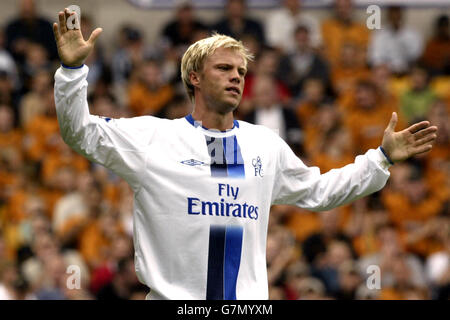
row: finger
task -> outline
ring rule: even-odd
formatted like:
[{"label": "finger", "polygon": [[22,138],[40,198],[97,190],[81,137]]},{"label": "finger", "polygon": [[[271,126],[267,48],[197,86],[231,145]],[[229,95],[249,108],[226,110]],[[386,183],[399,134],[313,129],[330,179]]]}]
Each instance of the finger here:
[{"label": "finger", "polygon": [[427,144],[425,145],[424,145],[417,147],[413,149],[413,155],[416,155],[424,153],[430,151],[432,149],[432,145],[431,144]]},{"label": "finger", "polygon": [[67,29],[65,16],[64,12],[59,12],[58,16],[59,20],[59,27],[61,34],[63,34],[67,32]]},{"label": "finger", "polygon": [[436,140],[437,136],[438,135],[433,134],[429,134],[423,138],[418,140],[414,143],[414,146],[422,146],[420,145],[428,144],[433,141]]},{"label": "finger", "polygon": [[64,12],[65,16],[65,20],[67,20],[71,14],[71,13],[68,8],[65,8]]},{"label": "finger", "polygon": [[55,39],[57,43],[60,39],[60,37],[58,25],[55,21],[55,23],[53,23],[53,31],[55,38]]},{"label": "finger", "polygon": [[393,112],[389,123],[386,129],[388,131],[394,132],[398,121],[398,117],[396,112]]},{"label": "finger", "polygon": [[96,28],[91,34],[88,40],[88,42],[90,45],[94,45],[97,40],[99,36],[102,32],[102,28]]},{"label": "finger", "polygon": [[439,129],[435,126],[432,126],[425,129],[419,131],[414,134],[414,139],[417,140],[418,140],[428,135],[437,131]]},{"label": "finger", "polygon": [[415,133],[420,130],[427,128],[430,124],[429,121],[423,121],[418,123],[417,123],[413,125],[406,129],[411,133]]}]

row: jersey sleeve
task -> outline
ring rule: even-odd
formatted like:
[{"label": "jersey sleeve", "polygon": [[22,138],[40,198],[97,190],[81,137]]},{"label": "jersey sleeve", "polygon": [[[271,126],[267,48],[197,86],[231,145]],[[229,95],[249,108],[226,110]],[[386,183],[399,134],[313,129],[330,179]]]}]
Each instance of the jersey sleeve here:
[{"label": "jersey sleeve", "polygon": [[88,159],[105,166],[127,181],[135,192],[140,187],[139,179],[141,171],[145,169],[145,150],[151,138],[151,131],[154,127],[157,118],[151,117],[141,117],[126,119],[113,119],[90,115],[87,100],[87,83],[86,79],[89,69],[85,65],[78,69],[70,69],[61,67],[56,71],[54,88],[56,111],[61,134],[64,141],[74,150]]},{"label": "jersey sleeve", "polygon": [[338,169],[333,169],[321,175],[319,167],[308,167],[299,159],[285,142],[280,139],[280,147],[272,197],[273,204],[287,204],[296,206],[313,211],[322,211],[329,210],[338,206],[344,205],[377,191],[384,187],[390,175],[388,168],[390,165],[380,149],[370,149],[364,155],[360,155],[356,157],[354,162]]}]

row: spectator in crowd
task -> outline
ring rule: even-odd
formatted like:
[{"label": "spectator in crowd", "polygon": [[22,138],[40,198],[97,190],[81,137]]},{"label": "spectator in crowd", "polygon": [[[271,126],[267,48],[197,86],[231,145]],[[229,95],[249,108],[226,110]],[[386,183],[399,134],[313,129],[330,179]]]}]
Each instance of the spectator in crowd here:
[{"label": "spectator in crowd", "polygon": [[422,59],[423,64],[430,70],[431,74],[436,75],[450,75],[450,26],[449,17],[446,15],[441,15],[436,19],[434,28],[434,32],[432,38],[427,42]]},{"label": "spectator in crowd", "polygon": [[328,295],[332,296],[336,296],[340,290],[339,273],[340,269],[345,268],[345,263],[351,263],[352,259],[353,259],[351,246],[348,242],[333,240],[326,246],[326,249],[320,262],[312,265],[311,275],[321,280],[324,284]]},{"label": "spectator in crowd", "polygon": [[321,227],[319,231],[309,236],[302,244],[303,255],[307,263],[311,264],[312,267],[319,267],[325,264],[326,260],[326,254],[329,244],[335,241],[346,242],[351,249],[351,240],[341,230],[341,218],[345,208],[340,208],[320,213]]},{"label": "spectator in crowd", "polygon": [[65,298],[60,286],[65,286],[67,282],[61,282],[66,272],[66,268],[70,265],[74,265],[78,267],[80,271],[80,285],[85,289],[89,282],[89,273],[86,265],[77,251],[73,250],[68,250],[62,251],[54,235],[49,232],[35,233],[35,238],[32,244],[32,250],[34,255],[25,261],[22,265],[22,272],[26,280],[37,294],[38,298],[61,299]]},{"label": "spectator in crowd", "polygon": [[256,58],[254,72],[249,72],[246,74],[243,94],[240,108],[236,109],[237,116],[241,115],[240,118],[244,118],[246,114],[252,110],[252,100],[255,96],[253,90],[253,86],[259,77],[267,77],[275,78],[275,86],[279,100],[282,104],[286,104],[291,101],[291,94],[286,84],[277,77],[277,72],[279,65],[280,54],[273,48],[269,47],[266,47],[261,50],[260,55]]},{"label": "spectator in crowd", "polygon": [[24,61],[25,53],[29,50],[28,45],[31,42],[40,44],[45,50],[47,57],[52,60],[57,59],[57,51],[56,44],[53,37],[53,33],[51,23],[44,18],[38,15],[35,0],[22,0],[18,2],[18,7],[19,13],[17,17],[10,21],[5,30],[6,36],[6,47],[21,65]]},{"label": "spectator in crowd", "polygon": [[48,72],[52,72],[52,64],[48,57],[46,52],[44,48],[41,44],[34,42],[29,42],[27,46],[27,50],[25,53],[25,57],[21,74],[20,73],[24,86],[21,90],[26,93],[30,90],[32,79],[36,74],[42,70],[44,70]]},{"label": "spectator in crowd", "polygon": [[385,300],[424,300],[428,298],[428,293],[425,287],[425,283],[419,282],[413,278],[416,275],[423,272],[423,270],[414,270],[410,264],[407,255],[403,254],[398,254],[397,256],[393,256],[390,260],[385,262],[382,272],[388,270],[392,276],[393,283],[390,285],[386,285],[382,286],[380,294],[380,299]]},{"label": "spectator in crowd", "polygon": [[146,54],[146,48],[142,34],[140,30],[130,25],[125,25],[120,28],[118,36],[118,48],[114,53],[112,59],[112,69],[113,81],[116,86],[121,87],[126,86],[127,81],[129,81],[133,71],[143,60]]},{"label": "spectator in crowd", "polygon": [[[12,109],[9,105],[0,105],[0,187],[0,205],[8,205],[12,196],[13,196],[16,191],[24,182],[22,178],[24,165],[23,152],[22,145],[23,133],[14,127],[14,114]],[[14,214],[8,210],[4,215],[4,218],[13,218]],[[0,213],[0,230],[2,219]]]},{"label": "spectator in crowd", "polygon": [[18,108],[20,97],[20,91],[15,90],[13,80],[10,75],[6,72],[0,69],[0,105],[6,105],[11,106],[14,114],[14,126],[18,126],[19,122],[19,108]]},{"label": "spectator in crowd", "polygon": [[267,254],[268,276],[268,280],[269,286],[279,286],[282,281],[283,273],[287,266],[294,258],[296,249],[294,239],[288,230],[281,226],[274,226],[268,234],[267,245]]},{"label": "spectator in crowd", "polygon": [[76,185],[73,191],[67,193],[56,202],[52,218],[52,228],[64,245],[70,245],[77,241],[80,233],[89,217],[96,215],[101,195],[99,191],[100,186],[96,185],[90,173],[84,172],[79,175],[76,180]]},{"label": "spectator in crowd", "polygon": [[5,35],[3,29],[0,28],[0,70],[6,73],[12,80],[15,89],[20,89],[21,83],[18,76],[18,69],[16,63],[14,59],[10,53],[5,47],[6,43],[5,42]]},{"label": "spectator in crowd", "polygon": [[[434,174],[438,171],[445,171],[445,164],[450,158],[450,111],[449,113],[450,105],[441,99],[437,99],[432,105],[428,113],[427,118],[430,121],[437,124],[438,130],[437,134],[438,136],[433,150],[427,157],[427,168]],[[431,185],[438,185],[438,188],[442,188],[443,183],[431,183]]]},{"label": "spectator in crowd", "polygon": [[207,30],[207,26],[205,24],[195,17],[194,8],[191,1],[182,1],[175,9],[175,17],[164,25],[161,33],[162,41],[168,42],[167,46],[173,47],[177,52],[180,57],[190,44],[194,42],[193,37],[198,30]]},{"label": "spectator in crowd", "polygon": [[186,95],[176,94],[168,104],[155,115],[157,116],[169,119],[174,119],[181,118],[189,114],[192,110],[192,106]]},{"label": "spectator in crowd", "polygon": [[90,221],[86,223],[84,228],[80,233],[78,249],[79,249],[84,259],[90,268],[94,269],[104,264],[108,260],[113,243],[115,238],[124,234],[124,230],[118,215],[117,211],[113,210],[109,207],[101,206],[97,212],[89,212],[92,214],[89,217]]},{"label": "spectator in crowd", "polygon": [[432,104],[437,97],[435,93],[430,86],[430,80],[429,75],[426,69],[419,65],[417,65],[411,69],[410,83],[410,87],[400,98],[400,108],[401,114],[407,123],[411,123],[418,119],[422,119],[425,118]]},{"label": "spectator in crowd", "polygon": [[294,38],[296,46],[288,55],[285,55],[281,58],[278,70],[278,75],[289,88],[294,99],[298,98],[303,92],[303,86],[305,81],[311,78],[316,78],[322,81],[323,84],[328,84],[329,78],[329,68],[327,62],[322,59],[321,56],[314,51],[311,45],[309,29],[305,25],[300,25],[296,27],[294,34]]},{"label": "spectator in crowd", "polygon": [[335,168],[339,168],[351,163],[354,158],[353,152],[354,148],[351,135],[348,129],[342,125],[340,121],[335,124],[337,125],[331,127],[326,131],[319,131],[317,139],[318,143],[310,152],[310,161],[320,168],[322,172],[327,172]]},{"label": "spectator in crowd", "polygon": [[273,130],[278,131],[278,133],[291,147],[295,152],[299,153],[302,149],[303,135],[294,112],[290,109],[278,103],[279,99],[277,95],[276,83],[275,79],[269,76],[261,76],[256,79],[253,88],[253,92],[254,96],[253,101],[253,111],[248,114],[246,118],[246,121],[256,124],[263,125]]},{"label": "spectator in crowd", "polygon": [[357,51],[365,53],[369,42],[370,32],[365,24],[360,23],[354,20],[353,15],[353,0],[335,0],[333,9],[335,15],[331,18],[323,21],[322,26],[323,48],[323,52],[332,66],[338,63],[342,53],[343,47],[350,45],[356,48]]},{"label": "spectator in crowd", "polygon": [[345,233],[352,238],[352,243],[358,257],[375,253],[378,249],[377,241],[375,233],[379,228],[389,222],[388,212],[380,200],[380,193],[376,193],[368,197],[360,199],[353,204],[351,214],[345,226]]},{"label": "spectator in crowd", "polygon": [[259,42],[265,44],[265,39],[264,30],[261,24],[258,20],[248,17],[247,12],[246,0],[227,0],[225,7],[225,16],[219,21],[211,27],[212,30],[222,34],[230,36],[236,39],[241,40],[244,35],[250,34],[254,35]]},{"label": "spectator in crowd", "polygon": [[97,299],[102,300],[128,300],[132,295],[135,291],[143,290],[139,289],[144,285],[139,284],[134,268],[134,258],[129,256],[129,257],[124,258],[119,261],[117,271],[114,276],[113,281],[101,288],[97,295]]},{"label": "spectator in crowd", "polygon": [[25,130],[25,149],[28,157],[33,161],[37,162],[42,161],[45,155],[53,151],[57,151],[58,149],[60,139],[58,120],[57,122],[53,93],[51,89],[43,94],[42,104],[45,108],[42,114],[37,115],[30,120]]},{"label": "spectator in crowd", "polygon": [[381,29],[374,32],[371,39],[368,51],[368,61],[375,66],[382,64],[387,64],[396,74],[404,74],[408,69],[410,65],[414,63],[421,57],[423,50],[423,39],[420,33],[412,28],[404,24],[403,9],[398,6],[392,6],[387,9],[387,22]]},{"label": "spectator in crowd", "polygon": [[[422,288],[426,285],[426,281],[423,264],[415,255],[405,252],[401,242],[399,234],[394,225],[390,224],[380,226],[376,232],[377,240],[379,244],[379,249],[375,253],[363,256],[359,259],[358,264],[359,271],[364,280],[371,274],[367,272],[370,265],[375,265],[380,267],[381,277],[381,288],[386,288],[386,296],[389,296],[391,289],[395,289],[396,283],[404,281],[414,286]],[[399,278],[399,269],[406,271],[404,276],[408,279]]]},{"label": "spectator in crowd", "polygon": [[354,145],[358,154],[362,150],[366,150],[370,148],[376,148],[379,140],[383,137],[384,129],[384,124],[387,118],[396,108],[389,103],[384,103],[379,98],[375,85],[369,81],[359,81],[356,87],[353,99],[349,104],[341,107],[343,109],[345,125],[350,131]]},{"label": "spectator in crowd", "polygon": [[437,252],[445,250],[446,243],[450,226],[450,220],[447,214],[449,201],[447,201],[444,205],[439,214],[426,220],[421,224],[415,224],[417,225],[410,224],[410,226],[406,233],[405,240],[405,244],[408,251],[415,254],[425,261],[425,258]]},{"label": "spectator in crowd", "polygon": [[266,21],[265,30],[268,44],[282,51],[286,54],[291,54],[296,48],[296,44],[291,40],[295,37],[296,29],[299,25],[304,26],[309,32],[310,44],[312,48],[317,48],[321,45],[322,39],[319,22],[313,17],[305,14],[301,8],[301,1],[297,0],[281,0],[283,6],[270,13]]},{"label": "spectator in crowd", "polygon": [[370,81],[375,85],[377,92],[379,100],[383,103],[388,103],[397,108],[399,103],[399,98],[393,87],[393,78],[392,71],[389,66],[385,64],[383,64],[371,68]]},{"label": "spectator in crowd", "polygon": [[51,73],[46,70],[42,69],[37,71],[31,79],[30,91],[28,93],[24,94],[20,102],[20,124],[22,128],[26,128],[31,122],[34,118],[38,116],[42,116],[45,112],[46,108],[45,103],[48,97],[48,93],[52,91],[53,80]]},{"label": "spectator in crowd", "polygon": [[[419,223],[423,223],[440,213],[443,207],[445,199],[442,195],[429,187],[424,177],[424,168],[419,164],[409,164],[407,168],[407,174],[406,181],[400,190],[391,190],[382,193],[382,200],[389,212],[390,221],[394,223],[399,227],[407,229]],[[448,194],[443,196],[448,196]]]},{"label": "spectator in crowd", "polygon": [[108,251],[108,255],[104,262],[97,267],[92,270],[92,277],[90,285],[90,288],[93,293],[96,294],[104,287],[112,282],[114,278],[114,276],[118,269],[120,261],[129,257],[133,255],[133,246],[132,241],[130,237],[126,235],[119,235],[112,240],[111,250]]},{"label": "spectator in crowd", "polygon": [[[426,271],[427,277],[430,281],[432,285],[432,295],[434,299],[448,300],[450,297],[450,238],[448,230],[449,227],[447,219],[447,225],[445,230],[446,232],[444,246],[441,250],[432,254],[427,258],[426,263]],[[440,228],[441,230],[444,228]]]},{"label": "spectator in crowd", "polygon": [[360,47],[351,43],[347,43],[342,45],[340,54],[340,58],[334,65],[331,70],[331,82],[335,93],[339,98],[344,99],[345,95],[353,92],[356,87],[356,84],[360,81],[367,80],[370,76],[370,72],[366,65],[364,52],[362,51]]},{"label": "spectator in crowd", "polygon": [[149,115],[153,115],[157,113],[171,100],[174,95],[174,89],[169,83],[165,83],[157,60],[146,60],[140,64],[137,70],[138,74],[138,79],[130,84],[128,91],[129,101],[129,107],[133,112],[135,116]]},{"label": "spectator in crowd", "polygon": [[18,298],[18,294],[17,290],[16,285],[18,279],[18,275],[16,267],[13,263],[6,261],[0,264],[0,300],[14,300]]},{"label": "spectator in crowd", "polygon": [[326,296],[326,289],[322,281],[314,277],[308,277],[299,280],[296,284],[296,288],[299,295],[298,300],[321,300],[330,299],[330,297]]},{"label": "spectator in crowd", "polygon": [[304,80],[303,89],[295,107],[295,111],[297,115],[298,120],[302,127],[306,127],[312,118],[316,116],[321,107],[329,100],[326,95],[325,86],[321,79],[312,77]]},{"label": "spectator in crowd", "polygon": [[22,144],[22,132],[14,127],[15,120],[14,119],[14,114],[12,108],[8,105],[0,104],[0,146],[3,151],[10,147],[19,148]]}]

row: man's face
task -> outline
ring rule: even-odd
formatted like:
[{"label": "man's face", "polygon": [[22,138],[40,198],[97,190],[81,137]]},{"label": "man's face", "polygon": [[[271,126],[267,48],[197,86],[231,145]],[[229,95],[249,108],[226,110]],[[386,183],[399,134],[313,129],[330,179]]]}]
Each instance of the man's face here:
[{"label": "man's face", "polygon": [[198,72],[198,82],[196,86],[203,98],[207,107],[220,114],[225,114],[232,111],[237,108],[241,100],[244,86],[244,78],[247,70],[243,56],[233,49],[218,48],[212,55],[205,59],[202,71]]}]

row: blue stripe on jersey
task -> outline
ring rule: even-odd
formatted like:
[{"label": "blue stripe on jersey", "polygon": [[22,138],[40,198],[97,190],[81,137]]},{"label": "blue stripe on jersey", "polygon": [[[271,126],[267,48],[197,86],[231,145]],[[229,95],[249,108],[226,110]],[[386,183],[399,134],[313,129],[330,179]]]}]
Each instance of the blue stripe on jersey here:
[{"label": "blue stripe on jersey", "polygon": [[236,300],[236,288],[241,259],[243,232],[243,227],[239,226],[222,226],[212,225],[210,229],[209,244],[206,300]]},{"label": "blue stripe on jersey", "polygon": [[235,136],[220,138],[216,138],[208,136],[205,136],[208,150],[211,160],[210,168],[212,177],[245,178],[245,169],[240,147]]},{"label": "blue stripe on jersey", "polygon": [[238,144],[236,136],[232,136],[230,137],[223,138],[223,143],[225,154],[226,163],[227,165],[228,177],[233,178],[245,178],[245,172],[244,163],[241,152],[239,144]]},{"label": "blue stripe on jersey", "polygon": [[211,177],[227,177],[228,173],[227,172],[227,167],[223,145],[222,140],[223,139],[206,136],[205,135],[209,156],[210,154],[211,162],[210,166],[211,172]]},{"label": "blue stripe on jersey", "polygon": [[210,228],[209,242],[208,263],[207,279],[206,300],[223,300],[223,283],[224,261],[225,235],[226,228],[223,226],[212,225]]},{"label": "blue stripe on jersey", "polygon": [[224,300],[236,300],[236,288],[241,259],[241,255],[243,234],[243,226],[226,226],[225,243],[225,251],[224,274]]}]

